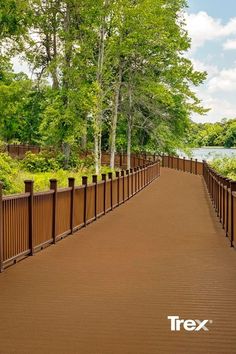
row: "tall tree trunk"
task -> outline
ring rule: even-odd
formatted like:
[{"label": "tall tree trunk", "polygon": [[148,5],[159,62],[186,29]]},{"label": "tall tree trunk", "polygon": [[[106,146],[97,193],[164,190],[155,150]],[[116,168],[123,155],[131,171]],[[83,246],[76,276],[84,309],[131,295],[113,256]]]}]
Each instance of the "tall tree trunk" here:
[{"label": "tall tree trunk", "polygon": [[127,169],[130,169],[131,167],[131,147],[132,131],[132,127],[131,123],[130,118],[128,118],[128,122],[127,137]]},{"label": "tall tree trunk", "polygon": [[[63,103],[65,108],[64,109],[66,110],[69,102],[68,101],[68,90],[70,83],[69,73],[71,64],[72,54],[71,32],[71,9],[70,4],[66,4],[66,10],[64,20],[64,29],[66,36],[65,35],[64,48],[64,58],[65,62],[63,70],[63,76],[62,80],[63,90],[63,97],[62,95]],[[64,141],[62,141],[62,146],[65,157],[64,163],[65,169],[67,169],[71,152],[71,147],[69,143]],[[66,128],[67,130],[66,124],[64,124],[64,127],[65,133],[64,135],[66,138],[67,134]]]},{"label": "tall tree trunk", "polygon": [[101,167],[102,159],[102,132],[100,129],[99,140],[99,163]]},{"label": "tall tree trunk", "polygon": [[[103,73],[104,56],[105,46],[105,34],[106,14],[103,14],[102,21],[100,29],[99,50],[98,56],[97,77],[98,91],[99,89],[98,96],[98,101],[94,119],[94,152],[95,166],[96,174],[99,174],[100,170],[101,162],[101,140],[102,128],[103,106],[103,81],[102,83]],[[106,9],[109,2],[109,0],[104,0],[104,10]]]},{"label": "tall tree trunk", "polygon": [[57,69],[57,65],[55,64],[57,59],[57,39],[56,28],[56,24],[53,29],[53,59],[54,63],[53,64],[53,69],[52,67],[51,72],[53,83],[53,85],[52,85],[54,89],[59,89],[59,83]]},{"label": "tall tree trunk", "polygon": [[81,147],[83,151],[87,151],[87,117],[86,115],[84,122],[84,131],[83,135],[81,139]]},{"label": "tall tree trunk", "polygon": [[110,140],[110,167],[113,168],[115,167],[115,162],[116,142],[116,133],[117,127],[118,113],[119,101],[120,93],[122,78],[122,66],[120,62],[119,68],[118,79],[115,87],[114,98],[113,108],[113,112],[111,120]]},{"label": "tall tree trunk", "polygon": [[62,149],[64,156],[64,168],[67,170],[69,166],[69,162],[71,150],[70,144],[66,143],[68,142],[63,142],[62,145]]},{"label": "tall tree trunk", "polygon": [[132,95],[131,88],[130,84],[128,90],[129,106],[128,119],[127,136],[127,169],[130,169],[131,167],[131,150],[132,132],[133,119],[132,112]]},{"label": "tall tree trunk", "polygon": [[99,155],[99,136],[100,135],[96,134],[94,136],[94,152],[95,166],[95,170],[96,174],[99,174],[100,170]]}]

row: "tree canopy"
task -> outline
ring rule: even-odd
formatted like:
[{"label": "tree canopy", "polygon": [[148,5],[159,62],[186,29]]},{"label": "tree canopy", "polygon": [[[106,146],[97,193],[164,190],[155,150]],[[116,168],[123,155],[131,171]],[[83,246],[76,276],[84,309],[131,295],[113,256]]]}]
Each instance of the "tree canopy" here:
[{"label": "tree canopy", "polygon": [[228,148],[235,147],[236,145],[236,118],[230,120],[224,119],[220,122],[212,123],[191,123],[191,124],[186,135],[188,139],[186,139],[188,144],[194,147],[211,146],[220,146]]},{"label": "tree canopy", "polygon": [[[184,54],[189,49],[191,44],[186,31],[183,14],[186,7],[186,0],[96,0],[6,0],[0,7],[0,36],[2,43],[0,66],[0,114],[1,138],[8,142],[15,141],[57,146],[62,148],[67,160],[73,147],[93,150],[97,173],[100,167],[101,150],[106,149],[111,151],[111,167],[113,167],[115,151],[127,151],[128,155],[133,151],[171,152],[184,144],[184,136],[190,124],[191,112],[205,113],[192,88],[199,85],[204,81],[207,74],[195,71],[191,62]],[[15,74],[9,62],[15,55],[19,55],[27,61],[33,75],[30,79],[24,74]]]}]

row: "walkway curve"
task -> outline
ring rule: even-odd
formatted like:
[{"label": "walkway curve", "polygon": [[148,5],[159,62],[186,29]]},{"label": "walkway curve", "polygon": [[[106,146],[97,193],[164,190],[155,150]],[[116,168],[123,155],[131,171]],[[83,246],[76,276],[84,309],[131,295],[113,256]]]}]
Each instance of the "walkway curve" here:
[{"label": "walkway curve", "polygon": [[[167,169],[162,169],[160,178],[128,202],[78,233],[6,270],[0,277],[0,354],[7,354],[160,354],[196,353],[229,354],[236,353],[236,251],[230,247],[212,208],[204,185],[202,177]],[[167,315],[177,315],[185,319],[207,319],[213,322],[208,325],[209,331],[191,332],[171,332]]]}]

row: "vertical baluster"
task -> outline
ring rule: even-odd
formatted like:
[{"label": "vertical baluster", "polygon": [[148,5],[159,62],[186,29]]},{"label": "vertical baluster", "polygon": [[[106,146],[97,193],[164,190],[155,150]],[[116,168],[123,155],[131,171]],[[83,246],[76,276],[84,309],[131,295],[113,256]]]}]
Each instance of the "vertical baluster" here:
[{"label": "vertical baluster", "polygon": [[4,243],[3,238],[4,238],[3,231],[3,197],[3,184],[4,183],[0,182],[0,273],[3,272],[4,268],[3,266],[4,256],[4,252],[3,247]]},{"label": "vertical baluster", "polygon": [[69,178],[68,179],[68,184],[71,189],[71,194],[70,211],[70,224],[71,234],[73,234],[74,228],[74,208],[75,192],[75,178],[71,177]]},{"label": "vertical baluster", "polygon": [[86,176],[82,176],[82,183],[84,187],[84,221],[83,219],[84,223],[85,228],[87,225],[87,191],[88,177]]},{"label": "vertical baluster", "polygon": [[98,187],[97,183],[98,183],[97,175],[93,175],[92,177],[92,181],[94,184],[94,189],[95,187],[94,193],[95,191],[94,196],[94,216],[96,221],[97,217],[97,191]]},{"label": "vertical baluster", "polygon": [[26,180],[25,182],[24,180],[25,186],[25,193],[29,193],[28,204],[28,215],[29,219],[28,222],[29,238],[29,242],[30,256],[33,256],[34,254],[34,249],[33,230],[33,189],[34,181],[30,180]]}]

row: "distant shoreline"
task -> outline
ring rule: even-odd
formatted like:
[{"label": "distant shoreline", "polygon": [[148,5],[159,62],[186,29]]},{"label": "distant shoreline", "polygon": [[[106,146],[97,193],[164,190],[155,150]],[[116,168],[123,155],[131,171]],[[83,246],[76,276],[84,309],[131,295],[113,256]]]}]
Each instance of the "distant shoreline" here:
[{"label": "distant shoreline", "polygon": [[231,147],[229,148],[221,146],[204,146],[200,147],[194,147],[189,149],[227,149],[232,150],[236,149],[236,147]]}]

